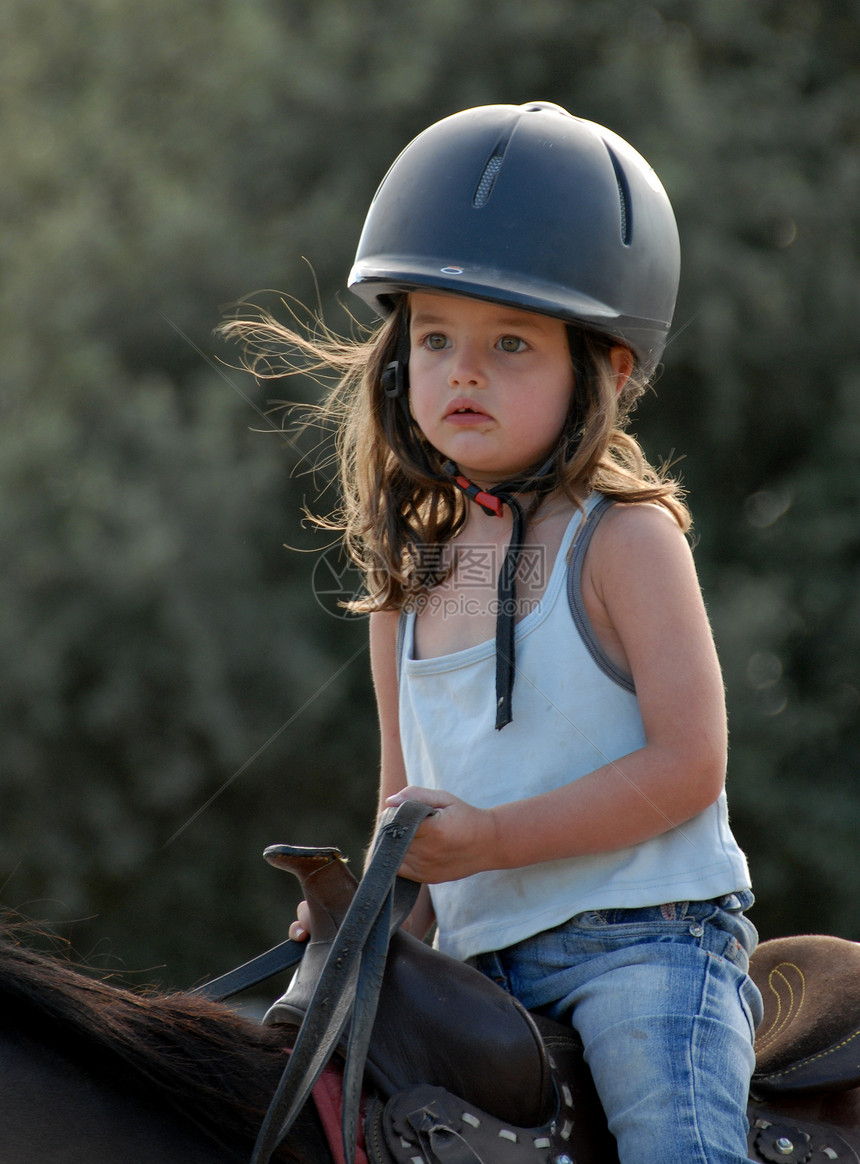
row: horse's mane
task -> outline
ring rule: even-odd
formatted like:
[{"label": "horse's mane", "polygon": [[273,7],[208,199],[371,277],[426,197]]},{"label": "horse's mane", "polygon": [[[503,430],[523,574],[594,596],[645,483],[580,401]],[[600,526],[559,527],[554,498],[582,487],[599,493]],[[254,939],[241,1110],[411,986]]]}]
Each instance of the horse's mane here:
[{"label": "horse's mane", "polygon": [[[284,1036],[274,1028],[259,1027],[221,1004],[185,994],[130,990],[98,979],[74,967],[67,958],[41,953],[32,948],[30,927],[0,919],[0,1001],[4,1024],[16,1026],[22,1033],[38,1039],[95,1070],[101,1070],[168,1103],[208,1135],[244,1148],[253,1142],[285,1065]],[[283,1161],[299,1159],[284,1144],[273,1159]]]}]

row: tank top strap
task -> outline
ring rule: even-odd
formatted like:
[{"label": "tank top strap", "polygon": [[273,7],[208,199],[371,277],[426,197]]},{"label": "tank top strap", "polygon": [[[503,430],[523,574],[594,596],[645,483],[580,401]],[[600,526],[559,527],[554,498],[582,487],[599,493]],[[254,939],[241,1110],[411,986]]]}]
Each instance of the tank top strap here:
[{"label": "tank top strap", "polygon": [[603,673],[630,693],[635,695],[635,686],[631,677],[618,667],[606,653],[598,640],[585,610],[581,586],[583,565],[588,548],[601,520],[616,502],[612,499],[602,495],[586,515],[577,531],[569,557],[567,577],[568,602],[574,623],[593,660]]},{"label": "tank top strap", "polygon": [[397,626],[395,651],[396,653],[396,675],[399,688],[401,675],[403,654],[406,641],[408,625],[408,620],[411,616],[414,620],[414,612],[409,612],[405,609],[401,609],[399,613]]}]

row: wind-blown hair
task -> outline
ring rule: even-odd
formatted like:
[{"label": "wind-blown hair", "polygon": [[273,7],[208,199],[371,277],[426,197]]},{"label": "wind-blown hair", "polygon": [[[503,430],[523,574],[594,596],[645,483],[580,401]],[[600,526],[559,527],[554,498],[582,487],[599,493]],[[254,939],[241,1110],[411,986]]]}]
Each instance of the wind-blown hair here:
[{"label": "wind-blown hair", "polygon": [[[302,425],[312,424],[334,432],[341,494],[337,508],[327,516],[309,515],[318,526],[341,533],[350,558],[365,574],[367,595],[349,605],[356,612],[400,609],[438,580],[425,568],[433,550],[450,541],[466,522],[468,501],[441,469],[445,459],[422,437],[404,400],[387,397],[382,384],[384,369],[397,358],[398,341],[408,327],[408,296],[403,296],[390,316],[363,341],[345,340],[318,323],[313,329],[283,324],[262,308],[248,306],[248,317],[237,316],[220,325],[219,334],[243,345],[243,366],[260,381],[302,373],[330,386],[321,404],[303,406]],[[635,438],[625,430],[632,408],[647,386],[635,369],[619,395],[608,356],[614,341],[596,332],[568,325],[575,384],[569,412],[555,451],[553,485],[578,505],[594,490],[625,503],[652,503],[665,507],[685,533],[692,523],[680,485],[664,468],[652,468]],[[535,513],[547,491],[537,490],[530,512]]]}]

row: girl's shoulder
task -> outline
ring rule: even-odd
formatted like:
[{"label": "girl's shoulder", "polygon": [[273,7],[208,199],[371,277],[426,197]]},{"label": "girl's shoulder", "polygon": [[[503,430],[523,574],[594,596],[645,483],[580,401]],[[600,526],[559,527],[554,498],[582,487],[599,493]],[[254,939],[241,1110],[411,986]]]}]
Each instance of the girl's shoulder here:
[{"label": "girl's shoulder", "polygon": [[621,538],[631,536],[644,539],[666,537],[679,537],[686,542],[684,533],[676,519],[666,507],[656,502],[647,501],[635,502],[615,501],[607,510],[605,516],[601,522],[604,537]]},{"label": "girl's shoulder", "polygon": [[657,579],[683,562],[685,567],[692,557],[687,537],[672,514],[661,505],[649,502],[624,503],[619,502],[609,507],[595,530],[586,560],[586,568],[594,580],[622,576],[632,580]]},{"label": "girl's shoulder", "polygon": [[599,642],[616,666],[634,679],[639,694],[654,662],[669,657],[667,644],[682,641],[700,644],[710,639],[692,554],[685,535],[672,514],[659,505],[648,502],[617,504],[608,510],[595,532],[584,562],[581,583],[582,604]]}]

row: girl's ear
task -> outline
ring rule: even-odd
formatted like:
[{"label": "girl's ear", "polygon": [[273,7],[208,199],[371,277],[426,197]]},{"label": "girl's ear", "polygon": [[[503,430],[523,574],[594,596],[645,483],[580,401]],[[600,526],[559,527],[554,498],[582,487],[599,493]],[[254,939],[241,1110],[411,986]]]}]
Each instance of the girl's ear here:
[{"label": "girl's ear", "polygon": [[616,379],[615,392],[617,397],[621,392],[633,371],[634,363],[634,358],[629,348],[621,345],[614,345],[610,351],[609,356],[610,364]]}]

